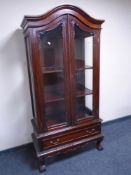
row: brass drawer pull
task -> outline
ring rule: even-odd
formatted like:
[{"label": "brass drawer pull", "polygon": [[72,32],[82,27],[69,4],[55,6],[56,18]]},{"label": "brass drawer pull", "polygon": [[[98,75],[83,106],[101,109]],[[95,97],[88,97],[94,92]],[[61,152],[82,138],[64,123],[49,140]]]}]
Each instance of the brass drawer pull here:
[{"label": "brass drawer pull", "polygon": [[59,138],[55,140],[57,141],[50,141],[51,144],[56,145],[59,143],[60,139]]},{"label": "brass drawer pull", "polygon": [[97,130],[93,128],[89,130],[86,130],[86,133],[91,134],[95,132]]}]

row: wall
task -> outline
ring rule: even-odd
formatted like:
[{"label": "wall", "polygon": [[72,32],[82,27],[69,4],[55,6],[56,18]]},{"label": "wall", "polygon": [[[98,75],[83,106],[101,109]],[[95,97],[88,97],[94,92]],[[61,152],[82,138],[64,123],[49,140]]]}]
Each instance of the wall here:
[{"label": "wall", "polygon": [[14,0],[10,1],[4,0],[5,1],[0,0],[0,21],[1,25],[0,30],[0,150],[2,150],[17,146],[31,141],[30,135],[32,131],[30,120],[32,116],[28,79],[26,64],[26,59],[24,41],[20,25],[24,15],[39,15],[58,5],[66,3],[75,5],[81,8],[92,16],[101,19],[105,19],[105,24],[104,22],[101,38],[101,69],[100,73],[101,77],[100,86],[100,115],[103,120],[106,121],[125,116],[131,114],[131,67],[130,69],[131,61],[131,37],[130,33],[131,29],[131,12],[130,8],[131,4],[131,0],[98,0],[89,0],[91,1],[83,0],[79,1],[73,0],[50,0],[46,1],[40,0],[35,1],[29,0]]}]

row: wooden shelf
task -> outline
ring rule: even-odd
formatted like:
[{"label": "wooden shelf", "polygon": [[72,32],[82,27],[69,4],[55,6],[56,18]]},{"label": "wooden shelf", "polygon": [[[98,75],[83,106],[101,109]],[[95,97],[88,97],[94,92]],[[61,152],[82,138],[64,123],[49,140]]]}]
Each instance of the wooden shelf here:
[{"label": "wooden shelf", "polygon": [[61,96],[56,94],[50,94],[46,96],[45,101],[47,103],[53,102],[62,101],[64,100],[64,97]]},{"label": "wooden shelf", "polygon": [[76,69],[77,71],[81,71],[87,69],[93,69],[93,66],[85,65],[85,62],[83,60],[77,59],[76,60]]},{"label": "wooden shelf", "polygon": [[89,95],[93,94],[93,91],[89,89],[84,87],[83,85],[79,84],[78,83],[77,88],[76,96],[79,97],[87,95]]},{"label": "wooden shelf", "polygon": [[79,114],[78,112],[76,118],[80,120],[82,119],[89,118],[93,115],[90,115],[83,112],[80,112]]},{"label": "wooden shelf", "polygon": [[64,69],[61,67],[42,67],[42,73],[49,74],[50,73],[54,73],[63,72]]},{"label": "wooden shelf", "polygon": [[86,107],[84,107],[80,109],[77,109],[77,113],[76,116],[78,120],[89,118],[92,116],[92,110]]},{"label": "wooden shelf", "polygon": [[45,94],[44,92],[45,96],[45,102],[48,103],[52,102],[63,101],[64,99],[64,85],[60,83],[58,83],[56,87],[56,84],[55,86],[51,85],[53,86],[47,86],[46,90],[45,88]]}]

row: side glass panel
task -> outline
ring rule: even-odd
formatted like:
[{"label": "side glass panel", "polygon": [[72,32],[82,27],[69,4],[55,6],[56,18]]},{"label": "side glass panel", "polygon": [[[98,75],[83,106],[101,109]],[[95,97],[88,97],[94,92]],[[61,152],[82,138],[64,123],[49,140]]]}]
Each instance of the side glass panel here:
[{"label": "side glass panel", "polygon": [[93,103],[93,34],[90,32],[86,32],[82,30],[77,26],[75,24],[75,36],[74,40],[75,52],[75,93],[76,103],[75,108],[76,116],[77,120],[82,120],[80,119],[88,118],[92,117]]},{"label": "side glass panel", "polygon": [[47,127],[51,127],[55,125],[61,124],[66,122],[67,120],[65,105],[65,94],[64,85],[65,81],[64,66],[63,47],[62,28],[60,24],[57,28],[45,32],[41,32],[40,35],[40,44],[42,64],[43,82],[43,89],[45,106],[44,107],[45,111],[44,116],[46,121]]}]

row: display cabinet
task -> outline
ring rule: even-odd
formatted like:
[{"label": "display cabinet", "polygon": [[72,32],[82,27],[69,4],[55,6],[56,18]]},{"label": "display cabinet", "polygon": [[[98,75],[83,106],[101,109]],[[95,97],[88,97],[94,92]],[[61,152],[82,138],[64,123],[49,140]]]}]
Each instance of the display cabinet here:
[{"label": "display cabinet", "polygon": [[103,137],[101,133],[101,120],[99,117],[99,66],[100,44],[100,37],[101,25],[105,20],[98,20],[93,18],[77,7],[70,5],[63,5],[58,7],[57,7],[43,15],[39,16],[25,16],[21,25],[23,29],[24,33],[26,48],[30,87],[33,115],[33,119],[32,121],[34,132],[32,136],[36,152],[40,165],[40,171],[45,170],[45,159],[48,157],[75,150],[81,146],[92,141],[96,143],[96,147],[100,150],[102,149],[101,144]]}]

